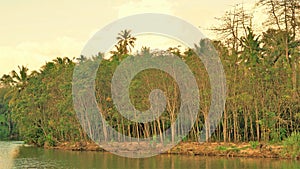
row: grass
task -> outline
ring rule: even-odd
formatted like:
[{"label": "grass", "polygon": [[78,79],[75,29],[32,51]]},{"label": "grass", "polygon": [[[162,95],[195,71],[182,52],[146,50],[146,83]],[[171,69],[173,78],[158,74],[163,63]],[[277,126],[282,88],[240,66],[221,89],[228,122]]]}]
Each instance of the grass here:
[{"label": "grass", "polygon": [[292,158],[296,158],[296,157],[300,156],[300,132],[293,132],[290,137],[286,138],[283,142],[283,155],[287,154],[291,156]]},{"label": "grass", "polygon": [[235,146],[225,147],[227,146],[219,146],[215,148],[217,149],[215,150],[224,151],[228,151],[239,152],[241,150],[248,148],[248,147],[239,148]]}]

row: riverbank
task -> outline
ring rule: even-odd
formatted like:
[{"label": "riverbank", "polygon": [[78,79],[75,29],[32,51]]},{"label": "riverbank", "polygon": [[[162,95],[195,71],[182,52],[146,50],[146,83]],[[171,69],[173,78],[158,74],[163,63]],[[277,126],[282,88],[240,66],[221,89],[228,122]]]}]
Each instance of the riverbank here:
[{"label": "riverbank", "polygon": [[[257,144],[249,143],[225,143],[221,142],[217,143],[209,143],[187,142],[182,142],[163,154],[174,154],[189,155],[212,156],[235,157],[267,158],[278,158],[287,159],[292,158],[288,155],[283,153],[283,145],[272,145],[261,143],[255,143]],[[87,142],[75,142],[77,143],[64,142],[54,147],[46,146],[44,148],[51,149],[65,150],[76,151],[106,151],[95,143]],[[135,151],[139,151],[145,147],[149,146],[149,143],[133,143],[130,142],[126,143],[108,143],[110,146],[110,150],[115,150],[124,152]],[[160,149],[164,146],[161,144],[156,144],[154,146],[158,148],[156,149]]]}]

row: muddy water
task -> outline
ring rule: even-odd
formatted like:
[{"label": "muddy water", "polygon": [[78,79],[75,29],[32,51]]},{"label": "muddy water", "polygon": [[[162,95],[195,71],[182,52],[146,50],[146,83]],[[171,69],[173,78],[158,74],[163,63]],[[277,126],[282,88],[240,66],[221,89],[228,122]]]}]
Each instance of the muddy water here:
[{"label": "muddy water", "polygon": [[119,157],[110,153],[96,152],[78,152],[54,150],[45,150],[40,148],[20,146],[21,142],[0,142],[0,169],[7,169],[14,168],[18,169],[31,168],[46,169],[50,168],[69,169],[159,169],[195,169],[193,168],[200,169],[300,169],[300,162],[292,160],[264,159],[242,158],[226,158],[206,157],[196,156],[174,155],[161,155],[150,158],[142,159],[134,159]]}]

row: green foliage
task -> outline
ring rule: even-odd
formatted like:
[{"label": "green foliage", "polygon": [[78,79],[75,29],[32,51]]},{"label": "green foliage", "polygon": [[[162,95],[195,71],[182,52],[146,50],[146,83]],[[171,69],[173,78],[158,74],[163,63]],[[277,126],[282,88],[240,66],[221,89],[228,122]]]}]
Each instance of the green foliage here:
[{"label": "green foliage", "polygon": [[233,152],[238,152],[242,149],[235,147],[237,146],[220,146],[216,147],[216,150],[230,152],[230,151]]},{"label": "green foliage", "polygon": [[228,150],[228,147],[223,146],[219,146],[215,148],[217,149],[215,150],[224,151]]},{"label": "green foliage", "polygon": [[[243,141],[258,140],[250,142],[251,148],[255,149],[258,145],[258,141],[273,142],[279,142],[294,131],[299,132],[300,124],[300,94],[299,66],[300,50],[299,25],[292,24],[293,17],[286,17],[290,19],[285,23],[282,11],[293,12],[293,6],[287,6],[288,10],[283,10],[283,2],[290,3],[284,0],[273,12],[279,17],[278,24],[272,19],[272,25],[262,32],[252,29],[252,19],[247,12],[238,8],[233,13],[229,12],[221,19],[225,23],[216,29],[220,35],[224,35],[224,39],[212,42],[208,39],[202,39],[192,48],[183,51],[178,47],[170,47],[167,51],[184,61],[194,75],[199,88],[200,100],[199,112],[197,117],[193,117],[189,120],[196,120],[188,136],[184,136],[181,132],[184,125],[174,125],[170,132],[176,135],[168,138],[163,133],[172,126],[180,109],[180,92],[175,80],[169,75],[163,71],[152,69],[142,71],[133,78],[129,87],[130,101],[139,112],[147,110],[151,107],[149,97],[152,90],[159,89],[163,91],[167,99],[167,106],[159,118],[152,122],[141,124],[124,118],[117,110],[112,99],[111,88],[111,80],[116,69],[123,60],[139,57],[165,57],[165,51],[152,52],[149,47],[143,47],[142,52],[132,56],[128,55],[134,46],[136,38],[132,36],[130,30],[124,30],[118,34],[117,43],[110,59],[104,60],[102,54],[90,59],[82,55],[76,60],[80,63],[75,63],[68,58],[58,58],[45,64],[41,69],[30,74],[26,67],[20,66],[17,71],[13,71],[1,78],[0,99],[0,138],[15,136],[17,128],[19,135],[27,142],[41,146],[45,144],[55,145],[59,142],[89,140],[86,134],[91,134],[87,125],[81,127],[73,109],[72,98],[72,75],[76,64],[81,64],[80,80],[89,75],[91,68],[98,68],[98,63],[101,62],[94,81],[96,85],[95,95],[98,106],[107,124],[99,127],[103,133],[105,128],[108,125],[125,135],[137,138],[149,138],[156,134],[154,142],[163,141],[168,143],[179,137],[186,141],[197,141],[202,134],[206,132],[202,130],[209,113],[211,96],[211,83],[205,67],[198,55],[212,56],[219,55],[226,73],[227,87],[227,94],[226,107],[221,124],[216,127],[210,141]],[[292,155],[298,155],[297,133],[285,140],[286,151],[296,152]],[[235,147],[228,147],[218,146],[218,150],[240,151]],[[79,80],[79,85],[89,85],[92,81]],[[106,140],[109,141],[129,141],[124,137],[118,136],[116,140]],[[143,118],[142,113],[137,113],[136,117]],[[270,3],[264,3],[263,7],[270,7]],[[84,117],[86,123],[91,122]],[[85,91],[77,91],[81,94]],[[83,113],[89,111],[84,109]],[[293,13],[286,13],[289,16]]]},{"label": "green foliage", "polygon": [[293,132],[290,136],[283,141],[284,151],[283,151],[284,153],[289,155],[293,157],[294,158],[299,157],[300,155],[300,133],[298,132]]},{"label": "green foliage", "polygon": [[7,93],[9,92],[8,88],[0,88],[0,140],[5,140],[9,139],[9,138],[13,133],[13,131],[11,119],[11,113],[8,107],[8,98],[6,98]]},{"label": "green foliage", "polygon": [[259,144],[259,142],[257,141],[251,141],[249,142],[252,149],[256,149]]},{"label": "green foliage", "polygon": [[48,146],[55,146],[56,144],[56,142],[53,138],[51,134],[48,134],[45,141],[46,142],[50,145]]},{"label": "green foliage", "polygon": [[10,118],[17,124],[14,126],[18,127],[18,132],[25,142],[35,144],[42,147],[46,142],[50,145],[55,145],[57,141],[69,141],[78,140],[78,136],[82,136],[85,134],[80,133],[81,129],[72,107],[72,102],[71,91],[72,87],[71,83],[74,64],[69,58],[58,58],[52,61],[54,62],[49,62],[41,68],[41,72],[34,72],[29,75],[27,73],[28,69],[24,67],[20,67],[20,73],[13,71],[12,79],[16,79],[14,84],[11,88],[9,105],[9,109],[13,112]]},{"label": "green foliage", "polygon": [[2,125],[0,127],[0,137],[1,139],[0,140],[6,140],[7,139],[9,135],[9,131],[7,127]]}]

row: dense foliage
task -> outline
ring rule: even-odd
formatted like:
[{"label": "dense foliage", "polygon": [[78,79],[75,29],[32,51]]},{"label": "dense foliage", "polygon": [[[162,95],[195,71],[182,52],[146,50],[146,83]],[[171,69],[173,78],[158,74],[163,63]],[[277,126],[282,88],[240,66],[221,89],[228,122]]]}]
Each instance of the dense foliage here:
[{"label": "dense foliage", "polygon": [[[252,17],[241,7],[237,6],[220,19],[223,25],[212,29],[222,36],[222,41],[212,41],[222,61],[225,70],[228,88],[226,106],[221,123],[208,141],[223,141],[227,142],[252,141],[271,141],[276,142],[281,141],[297,130],[299,133],[300,117],[299,78],[300,68],[299,61],[300,49],[299,32],[300,2],[295,0],[262,0],[257,4],[266,10],[270,16],[266,24],[267,30],[260,32],[256,32],[252,25]],[[167,98],[167,106],[160,118],[152,122],[143,124],[127,120],[118,113],[111,98],[111,79],[115,70],[122,60],[128,57],[138,57],[142,55],[150,55],[151,51],[145,46],[140,53],[133,56],[128,55],[134,45],[135,38],[130,35],[130,31],[125,30],[120,33],[119,42],[116,46],[116,51],[111,51],[112,57],[108,60],[103,60],[101,54],[89,60],[82,55],[77,61],[66,58],[58,58],[45,64],[40,70],[29,73],[27,68],[19,66],[19,72],[13,71],[8,75],[4,75],[1,80],[0,101],[0,137],[15,137],[18,132],[19,137],[30,143],[42,146],[46,143],[52,145],[65,141],[80,141],[89,139],[76,118],[72,102],[72,75],[75,64],[85,64],[89,67],[102,60],[96,78],[96,96],[99,108],[109,124],[121,133],[138,138],[156,135],[158,141],[166,139],[163,133],[167,128],[173,127],[171,131],[180,136],[181,126],[171,126],[179,110],[178,87],[173,79],[164,72],[157,70],[149,70],[139,73],[133,80],[130,87],[130,94],[131,102],[140,110],[145,110],[149,108],[148,96],[152,90],[158,88],[164,91]],[[196,54],[205,48],[206,40],[203,40],[192,49],[181,51],[177,48],[171,48],[167,51],[180,58],[186,63],[195,75],[198,85],[201,99],[198,117],[190,133],[184,140],[197,140],[204,125],[204,119],[208,114],[210,103],[210,84],[204,67]],[[165,53],[154,54],[163,57]],[[119,136],[119,140],[126,139]],[[290,144],[287,139],[286,144]]]}]

